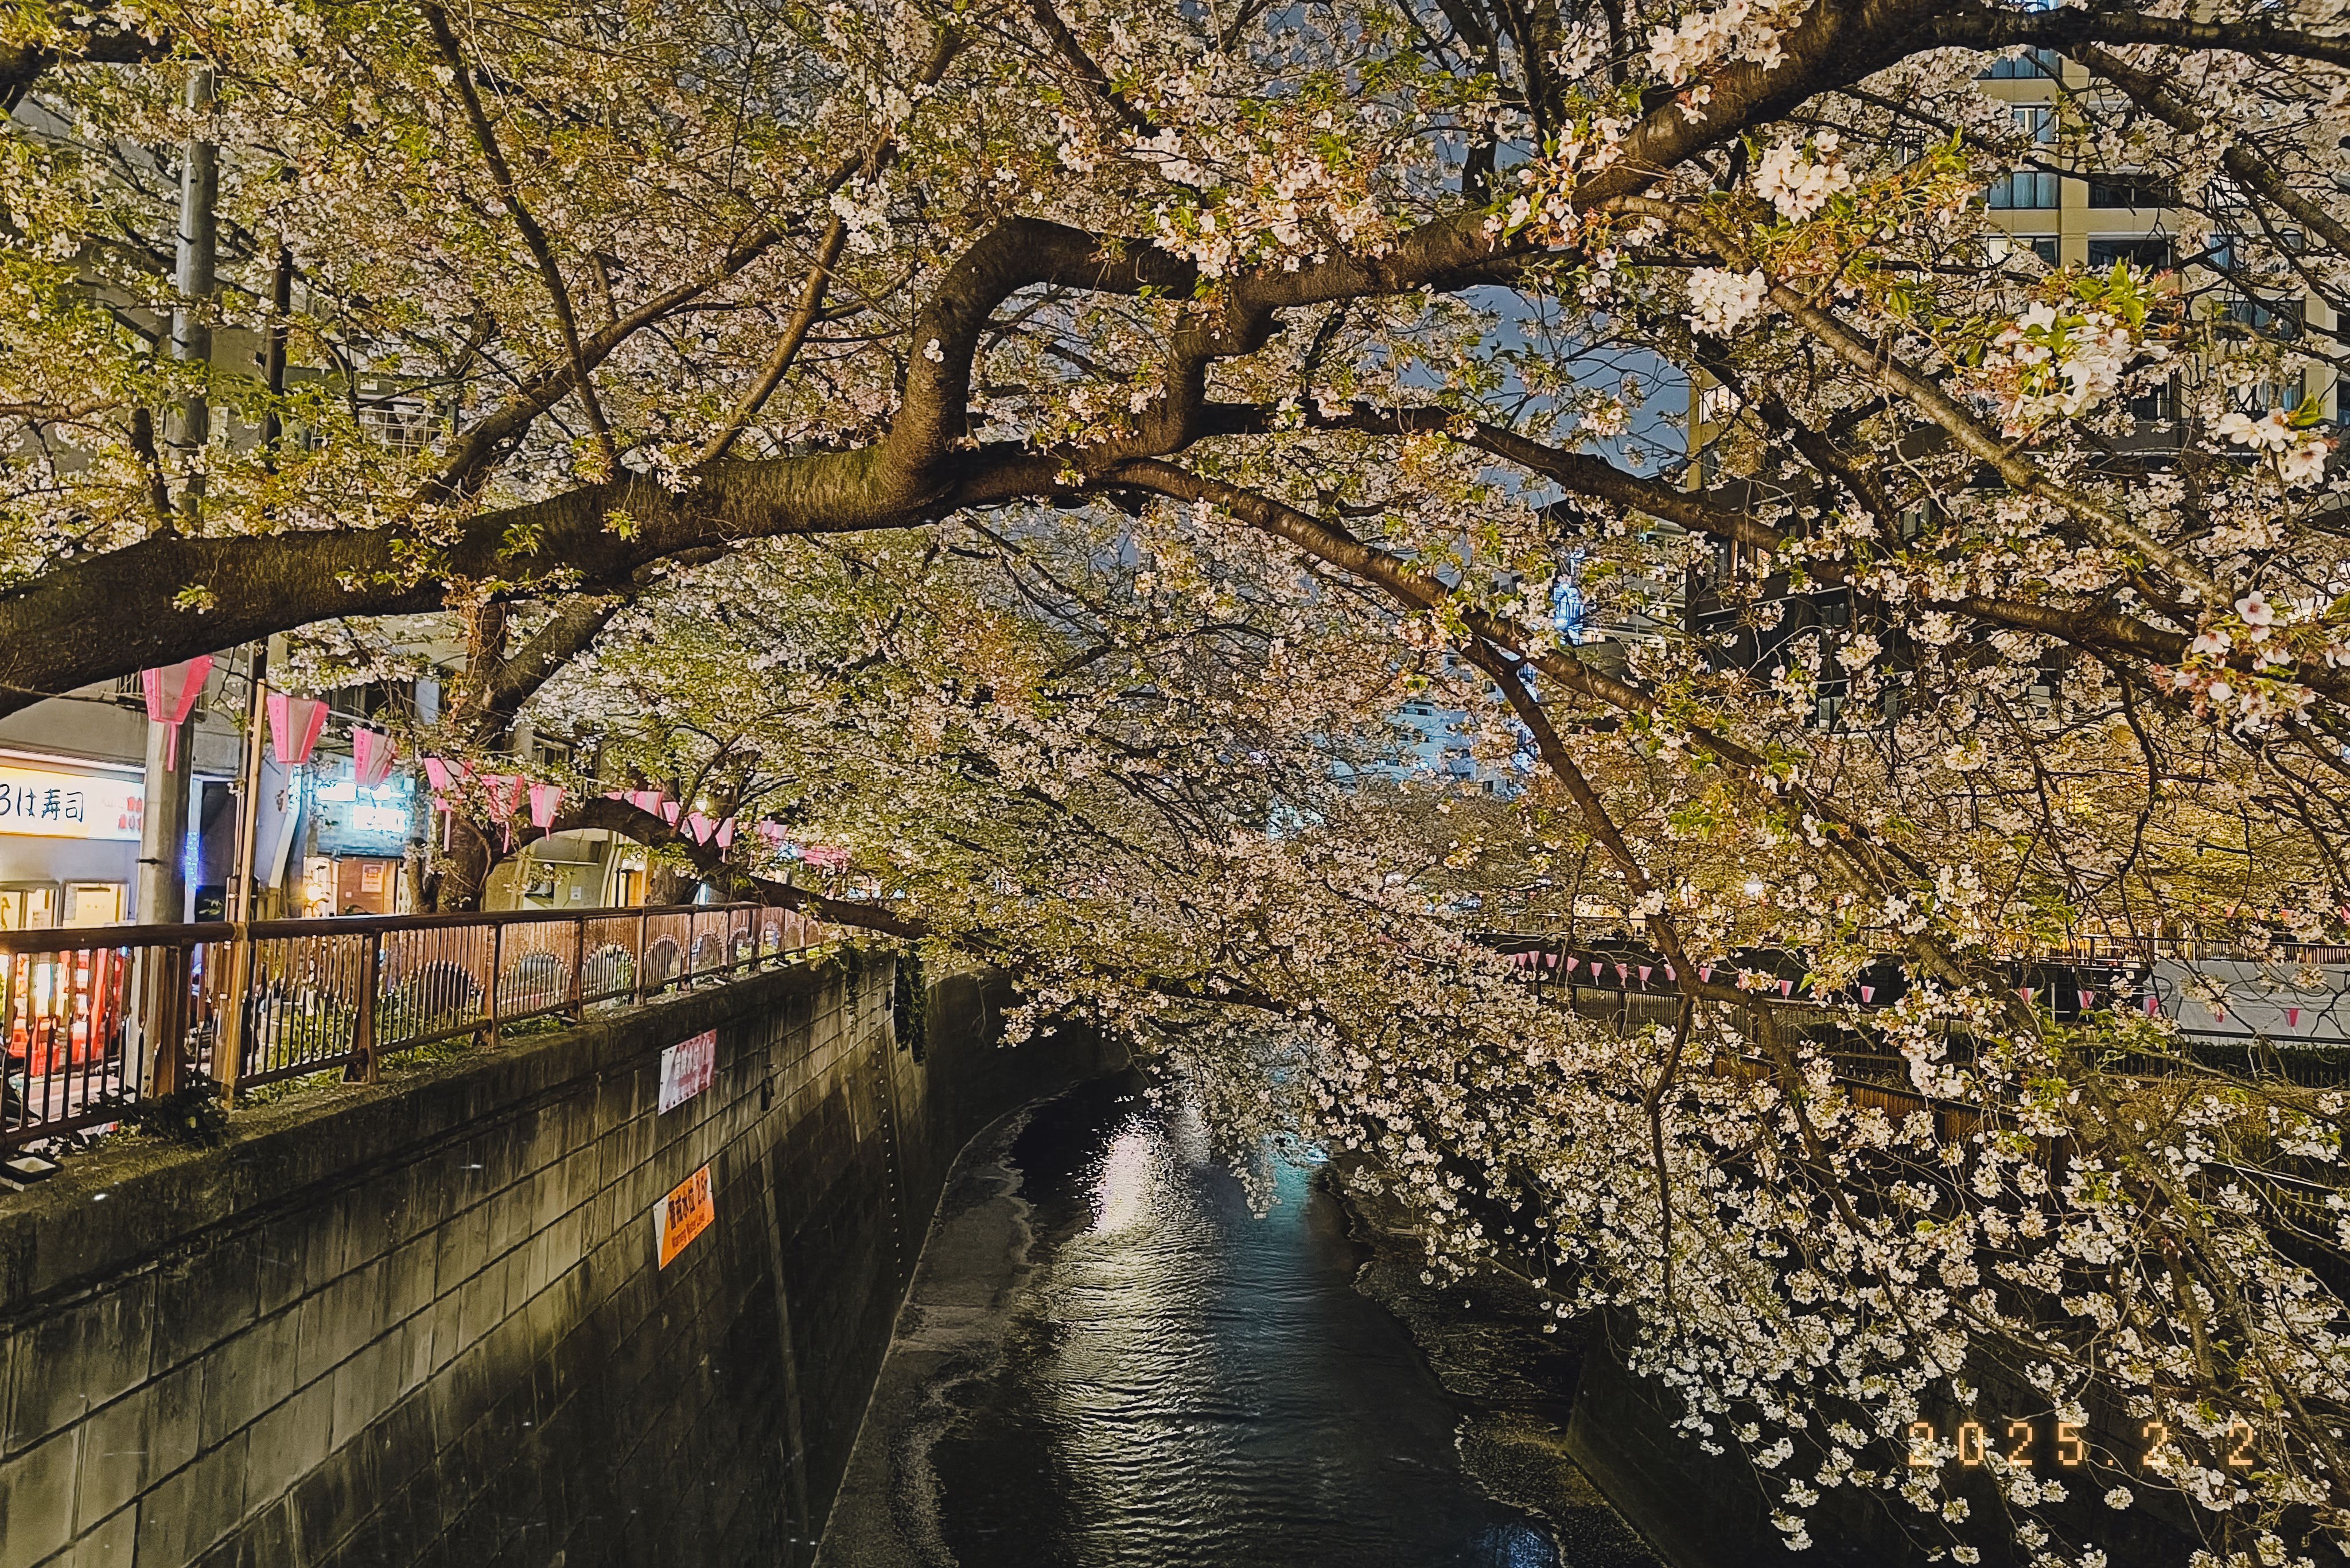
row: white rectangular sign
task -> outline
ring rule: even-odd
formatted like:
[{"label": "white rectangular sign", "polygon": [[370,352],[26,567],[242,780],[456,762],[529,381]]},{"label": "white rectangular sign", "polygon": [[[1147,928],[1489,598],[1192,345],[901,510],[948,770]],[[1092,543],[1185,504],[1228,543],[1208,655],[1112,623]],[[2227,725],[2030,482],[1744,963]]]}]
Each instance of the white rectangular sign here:
[{"label": "white rectangular sign", "polygon": [[715,1080],[716,1032],[714,1028],[663,1051],[661,1060],[661,1078],[658,1112],[666,1113],[709,1088]]},{"label": "white rectangular sign", "polygon": [[143,782],[137,780],[79,774],[11,763],[0,765],[0,834],[138,841],[143,815]]}]

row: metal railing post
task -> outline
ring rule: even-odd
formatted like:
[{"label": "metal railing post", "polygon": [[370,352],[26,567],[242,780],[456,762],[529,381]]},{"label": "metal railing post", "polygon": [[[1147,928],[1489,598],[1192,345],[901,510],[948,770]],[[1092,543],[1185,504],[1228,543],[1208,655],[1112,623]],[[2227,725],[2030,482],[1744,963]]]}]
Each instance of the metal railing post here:
[{"label": "metal railing post", "polygon": [[361,1082],[372,1084],[379,1081],[378,1052],[376,1046],[377,1016],[380,987],[382,934],[371,931],[367,939],[357,1017],[355,1021],[353,1048],[358,1057]]},{"label": "metal railing post", "polygon": [[242,1075],[252,980],[252,943],[249,921],[233,924],[229,982],[226,988],[227,1014],[221,1030],[221,1046],[215,1055],[224,1098],[233,1102]]},{"label": "metal railing post", "polygon": [[488,1044],[494,1046],[497,1041],[500,1018],[500,994],[503,974],[503,922],[494,922],[492,926],[493,950],[488,989]]},{"label": "metal railing post", "polygon": [[634,971],[632,1003],[640,1005],[644,1000],[649,937],[649,915],[640,908],[638,914],[639,929]]},{"label": "metal railing post", "polygon": [[568,1013],[575,1021],[584,1017],[584,991],[583,979],[587,916],[576,917],[573,922],[575,935],[574,958],[571,967],[568,992]]},{"label": "metal railing post", "polygon": [[141,968],[141,1011],[149,1037],[149,1065],[145,1093],[150,1098],[163,1098],[177,1092],[182,1085],[192,951],[191,944],[180,944],[165,949],[146,949],[150,961]]}]

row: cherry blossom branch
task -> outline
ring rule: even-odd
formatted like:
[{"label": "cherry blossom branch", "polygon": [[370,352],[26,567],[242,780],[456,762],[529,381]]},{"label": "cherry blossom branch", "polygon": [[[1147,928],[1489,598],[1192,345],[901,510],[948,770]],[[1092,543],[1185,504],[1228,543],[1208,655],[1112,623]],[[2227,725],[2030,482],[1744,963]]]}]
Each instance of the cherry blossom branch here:
[{"label": "cherry blossom branch", "polygon": [[604,456],[607,478],[617,477],[622,470],[619,454],[587,363],[570,294],[546,234],[525,203],[473,81],[473,72],[444,10],[435,0],[424,0],[420,8],[451,73],[470,126],[503,202],[536,262],[556,317],[575,387]]}]

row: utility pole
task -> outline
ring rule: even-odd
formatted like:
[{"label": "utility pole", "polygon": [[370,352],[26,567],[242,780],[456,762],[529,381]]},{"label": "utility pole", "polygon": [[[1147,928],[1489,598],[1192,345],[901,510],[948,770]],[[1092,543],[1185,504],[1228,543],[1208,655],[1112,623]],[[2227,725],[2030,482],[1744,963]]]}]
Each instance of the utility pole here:
[{"label": "utility pole", "polygon": [[[177,923],[188,918],[184,852],[189,823],[195,721],[192,715],[175,738],[169,726],[151,724],[147,742],[143,818],[139,868],[138,919],[151,923]],[[182,147],[182,207],[177,241],[176,293],[168,354],[174,360],[207,366],[211,349],[211,327],[206,311],[216,283],[217,147],[201,135],[192,134]],[[178,457],[182,486],[176,506],[184,527],[198,525],[203,488],[202,461],[211,431],[208,401],[200,384],[182,397],[166,436]],[[207,65],[192,67],[184,91],[187,109],[199,115],[208,110],[213,99],[213,74]]]},{"label": "utility pole", "polygon": [[[209,367],[213,335],[208,311],[216,288],[218,158],[216,145],[198,135],[192,135],[183,146],[181,216],[177,244],[175,307],[169,351],[172,360]],[[208,401],[201,381],[182,397],[170,438],[181,459],[182,485],[177,507],[186,525],[198,524],[204,489],[203,457],[211,429]],[[210,67],[199,63],[190,70],[185,102],[192,115],[208,112],[213,99],[213,76]]]}]

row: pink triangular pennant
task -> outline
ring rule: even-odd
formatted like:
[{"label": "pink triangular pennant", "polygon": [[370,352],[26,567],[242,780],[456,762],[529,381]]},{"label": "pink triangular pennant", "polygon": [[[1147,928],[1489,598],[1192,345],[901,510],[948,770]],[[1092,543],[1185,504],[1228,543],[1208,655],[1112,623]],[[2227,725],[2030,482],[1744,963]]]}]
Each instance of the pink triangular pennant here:
[{"label": "pink triangular pennant", "polygon": [[495,815],[501,818],[511,817],[520,802],[525,781],[522,775],[511,774],[484,774],[481,779],[484,794]]},{"label": "pink triangular pennant", "polygon": [[686,816],[684,826],[697,843],[707,844],[715,829],[715,822],[702,812],[696,811]]},{"label": "pink triangular pennant", "polygon": [[1674,968],[1669,964],[1664,970],[1665,976],[1668,981],[1678,984],[1678,977]]},{"label": "pink triangular pennant", "polygon": [[1653,966],[1644,965],[1638,967],[1638,971],[1641,986],[1645,989],[1653,971]]},{"label": "pink triangular pennant", "polygon": [[398,753],[397,742],[390,733],[367,726],[355,726],[352,734],[354,749],[355,782],[359,787],[373,788],[385,779]]},{"label": "pink triangular pennant", "polygon": [[2295,1007],[2291,1007],[2287,1010],[2288,1028],[2297,1028],[2302,1009]]},{"label": "pink triangular pennant", "polygon": [[2015,993],[2028,1005],[2032,1003],[2036,993],[2036,988],[2025,987],[2018,987]]},{"label": "pink triangular pennant", "polygon": [[1859,987],[1860,995],[1864,1004],[1872,1002],[1875,987],[1865,984]]},{"label": "pink triangular pennant", "polygon": [[2152,1017],[2160,1015],[2160,1003],[2158,996],[2149,995],[2145,999],[2144,1009],[2146,1015]]},{"label": "pink triangular pennant", "polygon": [[659,790],[636,790],[629,793],[628,799],[639,810],[649,814],[659,814],[662,808],[662,792]]},{"label": "pink triangular pennant", "polygon": [[564,786],[550,783],[533,783],[529,788],[530,813],[534,825],[543,831],[550,829],[566,794]]},{"label": "pink triangular pennant", "polygon": [[281,766],[293,767],[307,763],[328,718],[328,705],[322,701],[296,697],[269,690],[265,700],[275,753]]},{"label": "pink triangular pennant", "polygon": [[141,684],[150,722],[169,726],[165,745],[165,767],[176,771],[177,728],[187,720],[203,690],[213,661],[208,653],[174,665],[141,671]]},{"label": "pink triangular pennant", "polygon": [[1704,965],[1699,970],[1700,983],[1710,983],[1713,965]]},{"label": "pink triangular pennant", "polygon": [[660,803],[660,813],[673,828],[677,826],[683,809],[681,802],[665,800]]},{"label": "pink triangular pennant", "polygon": [[1783,997],[1791,996],[1794,983],[1792,980],[1783,979],[1779,982]]},{"label": "pink triangular pennant", "polygon": [[712,841],[722,851],[730,847],[735,835],[736,818],[730,816],[719,824]]},{"label": "pink triangular pennant", "polygon": [[1580,961],[1578,958],[1569,955],[1565,960],[1564,965],[1565,972],[1571,977],[1579,967]]},{"label": "pink triangular pennant", "polygon": [[452,763],[439,756],[428,756],[422,760],[430,786],[436,798],[437,809],[446,809],[444,797],[449,791],[454,776]]}]

